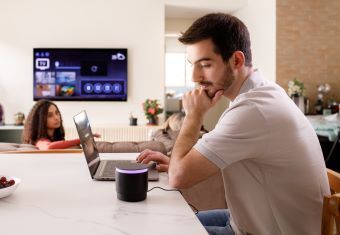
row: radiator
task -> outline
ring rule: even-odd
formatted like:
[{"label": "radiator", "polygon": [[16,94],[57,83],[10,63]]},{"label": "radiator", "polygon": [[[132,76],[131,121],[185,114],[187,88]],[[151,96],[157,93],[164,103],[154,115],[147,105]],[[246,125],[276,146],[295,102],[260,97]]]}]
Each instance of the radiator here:
[{"label": "radiator", "polygon": [[[101,138],[96,138],[96,140],[101,141],[117,142],[120,141],[146,141],[151,139],[151,135],[154,130],[161,128],[158,126],[121,126],[119,127],[92,127],[92,132],[95,133],[101,134]],[[75,127],[65,127],[65,136],[66,140],[72,139],[79,138],[77,131]]]}]

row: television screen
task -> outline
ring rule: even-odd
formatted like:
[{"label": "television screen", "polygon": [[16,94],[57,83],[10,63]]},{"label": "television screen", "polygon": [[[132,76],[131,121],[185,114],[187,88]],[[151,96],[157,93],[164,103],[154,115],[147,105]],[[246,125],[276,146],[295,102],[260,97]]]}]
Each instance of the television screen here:
[{"label": "television screen", "polygon": [[33,72],[34,100],[44,99],[68,101],[127,101],[127,49],[108,49],[56,48],[34,48],[34,67]]}]

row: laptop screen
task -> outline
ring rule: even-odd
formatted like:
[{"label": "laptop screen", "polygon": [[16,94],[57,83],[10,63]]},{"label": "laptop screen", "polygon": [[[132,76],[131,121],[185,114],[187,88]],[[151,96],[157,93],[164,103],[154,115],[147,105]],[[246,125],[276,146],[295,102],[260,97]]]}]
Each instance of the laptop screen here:
[{"label": "laptop screen", "polygon": [[85,111],[83,111],[73,117],[77,130],[80,140],[81,145],[92,177],[92,179],[100,163],[99,153],[95,142],[87,115]]}]

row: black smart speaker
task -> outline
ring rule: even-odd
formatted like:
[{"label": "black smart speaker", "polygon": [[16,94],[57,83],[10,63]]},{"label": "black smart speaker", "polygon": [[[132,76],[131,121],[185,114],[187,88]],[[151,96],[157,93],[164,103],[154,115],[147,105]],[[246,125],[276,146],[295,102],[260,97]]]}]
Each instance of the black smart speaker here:
[{"label": "black smart speaker", "polygon": [[116,181],[116,186],[117,198],[120,200],[130,202],[136,202],[145,200],[147,195],[148,183],[148,168],[144,165],[133,164],[129,165],[116,167],[115,177]]}]

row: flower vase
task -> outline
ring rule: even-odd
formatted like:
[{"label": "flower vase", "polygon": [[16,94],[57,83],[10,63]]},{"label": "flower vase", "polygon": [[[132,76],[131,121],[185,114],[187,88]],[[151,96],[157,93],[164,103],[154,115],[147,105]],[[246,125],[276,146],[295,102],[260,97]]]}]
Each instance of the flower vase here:
[{"label": "flower vase", "polygon": [[147,125],[158,125],[158,116],[152,116],[148,118],[148,122]]},{"label": "flower vase", "polygon": [[302,112],[305,113],[305,97],[303,96],[296,96],[294,95],[291,97],[293,101]]}]

